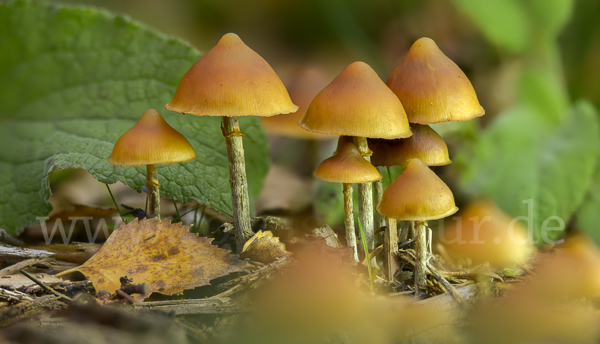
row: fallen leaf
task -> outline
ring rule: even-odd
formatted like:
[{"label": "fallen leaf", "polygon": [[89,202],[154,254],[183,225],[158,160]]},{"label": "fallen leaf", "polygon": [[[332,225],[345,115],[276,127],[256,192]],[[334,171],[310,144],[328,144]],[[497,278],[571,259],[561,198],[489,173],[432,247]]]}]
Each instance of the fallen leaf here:
[{"label": "fallen leaf", "polygon": [[85,263],[77,269],[91,280],[97,291],[104,290],[113,293],[121,287],[120,278],[127,275],[135,284],[144,283],[148,284],[148,294],[155,292],[170,295],[200,286],[207,285],[212,279],[242,270],[245,266],[244,262],[239,261],[238,257],[225,250],[212,245],[210,239],[189,232],[190,227],[179,223],[159,222],[154,219],[146,219],[141,221],[136,220],[115,230],[100,250]]},{"label": "fallen leaf", "polygon": [[249,260],[268,264],[283,256],[290,254],[290,253],[286,251],[285,244],[281,243],[278,237],[274,237],[270,231],[265,231],[259,230],[251,239],[246,242],[240,255],[240,258],[248,258]]}]

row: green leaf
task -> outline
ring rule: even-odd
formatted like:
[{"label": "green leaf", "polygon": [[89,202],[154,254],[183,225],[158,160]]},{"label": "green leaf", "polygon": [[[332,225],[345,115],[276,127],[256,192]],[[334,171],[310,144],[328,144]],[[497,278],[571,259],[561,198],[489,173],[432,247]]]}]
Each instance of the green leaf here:
[{"label": "green leaf", "polygon": [[[457,158],[466,168],[462,181],[473,194],[482,194],[494,200],[500,207],[513,216],[523,216],[533,233],[533,238],[543,245],[542,227],[545,222],[547,227],[555,227],[559,225],[553,216],[558,216],[566,225],[581,203],[590,185],[600,146],[600,133],[597,116],[592,106],[586,102],[578,102],[568,113],[562,125],[556,125],[530,107],[520,106],[500,115],[483,133],[472,152],[464,152]],[[551,240],[558,238],[562,232],[553,230],[546,233]]]},{"label": "green leaf", "polygon": [[520,0],[454,0],[455,5],[472,19],[491,42],[508,51],[514,53],[520,53],[526,50],[531,41],[532,32],[526,10]]},{"label": "green leaf", "polygon": [[559,34],[572,16],[574,0],[527,0],[523,2],[530,8],[531,16],[535,22],[537,28],[541,30],[548,38],[554,38]]},{"label": "green leaf", "polygon": [[596,242],[596,244],[600,245],[600,157],[599,155],[592,183],[585,198],[577,212],[576,217],[578,228],[585,233]]},{"label": "green leaf", "polygon": [[[114,142],[135,123],[147,108],[158,109],[168,123],[187,137],[199,158],[184,164],[161,165],[159,169],[162,196],[172,195],[183,203],[198,200],[224,212],[231,212],[228,164],[225,142],[220,130],[220,118],[183,115],[165,110],[163,105],[171,100],[180,79],[201,54],[182,41],[164,36],[126,18],[93,9],[55,6],[42,2],[16,1],[0,5],[0,148],[0,227],[12,234],[18,234],[24,226],[36,222],[36,217],[46,217],[52,207],[45,201],[52,195],[46,178],[53,169],[74,167],[88,169],[100,182],[113,183],[120,180],[140,192],[145,184],[145,167],[117,167],[108,163]],[[250,196],[252,201],[259,193],[268,168],[269,153],[266,138],[255,118],[243,118],[241,124],[244,137]]]},{"label": "green leaf", "polygon": [[518,96],[521,103],[535,108],[539,113],[544,115],[549,120],[555,123],[561,123],[568,112],[569,102],[568,96],[563,86],[557,79],[554,74],[546,70],[534,68],[530,68],[522,74],[518,87]]}]

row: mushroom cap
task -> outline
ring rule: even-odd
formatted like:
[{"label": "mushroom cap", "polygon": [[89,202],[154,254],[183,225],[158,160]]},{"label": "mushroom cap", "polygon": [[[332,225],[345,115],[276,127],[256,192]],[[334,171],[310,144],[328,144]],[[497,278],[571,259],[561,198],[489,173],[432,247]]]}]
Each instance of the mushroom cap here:
[{"label": "mushroom cap", "polygon": [[407,221],[422,221],[439,219],[454,214],[458,209],[455,205],[453,194],[447,185],[419,159],[411,159],[403,172],[388,188],[383,194],[382,198],[377,207],[377,211],[381,214],[387,217]]},{"label": "mushroom cap", "polygon": [[458,215],[444,231],[444,248],[453,259],[470,258],[474,264],[481,264],[487,262],[493,267],[500,268],[523,265],[534,252],[534,248],[528,241],[527,229],[518,221],[512,223],[512,219],[502,211],[494,204],[489,201],[480,200],[470,204]]},{"label": "mushroom cap", "polygon": [[445,142],[437,132],[427,125],[411,124],[412,136],[404,139],[391,140],[373,139],[368,140],[369,147],[373,152],[371,159],[371,163],[375,166],[406,166],[410,159],[417,158],[428,166],[441,166],[450,164],[452,161],[450,160],[447,146]]},{"label": "mushroom cap", "polygon": [[[552,299],[563,298],[567,297],[569,300],[578,299],[582,297],[597,298],[600,296],[600,251],[597,245],[587,237],[579,233],[572,236],[567,237],[561,249],[557,250],[551,255],[542,260],[536,268],[537,275],[534,281],[534,286],[536,294],[545,294]],[[559,279],[561,283],[556,283]]]},{"label": "mushroom cap", "polygon": [[188,161],[196,158],[196,154],[187,139],[180,133],[171,127],[155,109],[147,109],[136,124],[122,135],[115,144],[109,160],[112,164],[124,166],[134,166],[141,165],[162,164]]},{"label": "mushroom cap", "polygon": [[311,103],[304,117],[298,124],[306,130],[323,134],[352,136],[391,139],[409,137],[411,133],[405,111],[400,101],[383,82],[372,68],[364,62],[354,62],[345,68],[333,81],[317,94]]},{"label": "mushroom cap", "polygon": [[293,104],[285,87],[280,79],[268,63],[260,56],[246,45],[242,41],[236,34],[228,33],[221,38],[218,44],[201,57],[188,71],[181,80],[172,101],[164,106],[168,109],[177,112],[203,116],[258,116],[262,117],[294,112],[299,108]]},{"label": "mushroom cap", "polygon": [[382,179],[382,177],[374,166],[364,159],[356,146],[350,142],[345,142],[339,151],[339,153],[325,160],[318,166],[314,172],[314,176],[324,181],[340,183],[366,183],[376,181]]},{"label": "mushroom cap", "polygon": [[455,63],[442,53],[433,40],[429,38],[421,38],[414,43],[406,56],[392,71],[387,81],[387,85],[400,99],[407,113],[408,118],[410,123],[430,124],[449,121],[464,121],[484,115],[485,111],[480,105],[473,87],[467,77]]},{"label": "mushroom cap", "polygon": [[312,100],[322,88],[327,85],[327,80],[324,74],[320,69],[309,67],[299,72],[288,87],[289,94],[293,102],[298,105],[299,109],[295,113],[283,114],[261,118],[261,122],[265,130],[269,135],[295,138],[300,139],[329,140],[335,139],[328,135],[318,134],[304,130],[298,126],[298,121],[303,118]]}]

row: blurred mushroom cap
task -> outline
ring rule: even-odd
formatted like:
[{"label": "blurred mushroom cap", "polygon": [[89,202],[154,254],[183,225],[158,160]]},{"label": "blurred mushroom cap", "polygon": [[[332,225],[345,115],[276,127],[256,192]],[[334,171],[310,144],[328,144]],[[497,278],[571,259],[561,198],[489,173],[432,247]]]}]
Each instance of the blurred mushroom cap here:
[{"label": "blurred mushroom cap", "polygon": [[324,140],[331,140],[335,138],[330,135],[319,134],[304,130],[298,125],[298,121],[302,120],[312,100],[322,88],[327,85],[327,80],[323,72],[316,68],[310,67],[303,69],[295,75],[288,87],[289,94],[292,100],[300,108],[295,113],[283,114],[261,118],[261,122],[268,135],[301,139]]},{"label": "blurred mushroom cap", "polygon": [[324,134],[393,139],[408,137],[411,133],[405,111],[401,103],[370,66],[363,62],[354,62],[345,68],[333,81],[317,94],[311,103],[304,117],[299,123],[301,127],[309,131]]},{"label": "blurred mushroom cap", "polygon": [[374,166],[364,159],[356,146],[352,143],[346,142],[339,150],[338,154],[323,161],[314,172],[314,176],[325,181],[341,183],[364,183],[376,181],[382,179],[382,177]]},{"label": "blurred mushroom cap", "polygon": [[562,248],[558,249],[551,255],[542,260],[536,268],[537,275],[532,284],[538,294],[544,294],[551,299],[566,298],[571,300],[583,297],[596,298],[600,297],[600,249],[588,238],[582,235],[577,235],[567,238]]},{"label": "blurred mushroom cap", "polygon": [[453,219],[448,227],[444,230],[444,247],[446,251],[453,259],[470,258],[473,264],[481,264],[487,262],[492,266],[498,268],[517,266],[525,264],[534,252],[533,244],[529,242],[527,230],[520,222],[514,221],[494,204],[486,200],[480,200],[470,204]]},{"label": "blurred mushroom cap", "polygon": [[407,221],[423,221],[439,219],[449,216],[455,213],[458,209],[455,205],[453,194],[447,185],[419,159],[411,159],[403,172],[388,188],[383,194],[382,198],[377,207],[377,211],[381,214],[387,217]]},{"label": "blurred mushroom cap", "polygon": [[187,139],[180,133],[171,127],[155,109],[148,109],[141,117],[136,124],[122,135],[115,144],[109,160],[112,164],[124,166],[131,166],[155,164],[162,164],[188,161],[196,158],[196,154]]},{"label": "blurred mushroom cap", "polygon": [[468,78],[456,64],[441,52],[433,40],[429,38],[421,38],[414,43],[406,56],[392,71],[387,81],[387,85],[400,99],[406,111],[410,123],[430,124],[451,121],[464,121],[484,115],[485,111],[480,105],[475,92]]},{"label": "blurred mushroom cap", "polygon": [[228,33],[222,37],[218,44],[201,57],[188,71],[181,80],[172,101],[164,106],[168,109],[182,113],[188,113],[201,116],[225,116],[229,117],[242,116],[270,116],[294,112],[299,108],[293,104],[285,87],[280,79],[268,63],[259,55],[242,42],[240,38],[234,33]]},{"label": "blurred mushroom cap", "polygon": [[416,158],[420,160],[428,166],[440,166],[447,165],[451,163],[446,143],[437,132],[427,125],[413,124],[410,125],[413,135],[404,139],[389,140],[379,139],[368,139],[369,148],[373,151],[371,158],[371,163],[375,166],[406,166],[409,160]]}]

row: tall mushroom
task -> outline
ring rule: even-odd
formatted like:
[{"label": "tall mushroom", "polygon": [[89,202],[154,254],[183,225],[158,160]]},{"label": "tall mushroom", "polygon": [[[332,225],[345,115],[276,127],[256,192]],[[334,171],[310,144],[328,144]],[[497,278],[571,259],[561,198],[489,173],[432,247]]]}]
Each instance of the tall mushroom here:
[{"label": "tall mushroom", "polygon": [[[439,49],[432,39],[424,37],[415,42],[407,54],[392,71],[386,83],[402,102],[406,110],[409,123],[430,124],[452,121],[465,121],[484,115],[485,111],[480,105],[472,85],[462,70]],[[425,237],[423,233],[416,233],[415,248],[425,250],[417,254],[418,257],[427,257],[426,245],[417,241]],[[424,266],[424,262],[419,262],[418,266]]]},{"label": "tall mushroom", "polygon": [[210,50],[194,64],[181,80],[172,101],[164,106],[169,110],[201,116],[223,116],[222,132],[226,139],[229,163],[235,233],[237,250],[241,250],[245,241],[252,236],[244,152],[242,138],[243,134],[240,130],[238,116],[254,116],[265,117],[294,112],[299,108],[293,104],[285,87],[275,72],[264,59],[242,42],[236,34],[228,33],[221,38],[217,45]]},{"label": "tall mushroom", "polygon": [[[364,62],[354,62],[348,66],[328,85],[313,99],[303,119],[298,123],[303,129],[323,134],[352,136],[356,145],[365,159],[369,162],[371,153],[368,147],[366,138],[385,138],[389,139],[409,137],[411,133],[403,107],[398,99],[383,82],[372,68]],[[358,184],[359,194],[359,214],[365,233],[369,250],[374,249],[374,241],[372,187],[370,183]]]},{"label": "tall mushroom", "polygon": [[323,161],[314,172],[314,176],[325,181],[337,183],[343,183],[344,208],[347,246],[352,247],[354,259],[358,262],[358,258],[353,211],[353,194],[352,183],[365,183],[380,180],[382,177],[374,166],[364,159],[358,149],[353,143],[340,141],[343,144],[338,149],[335,155]]},{"label": "tall mushroom", "polygon": [[417,227],[415,233],[415,249],[416,253],[415,274],[416,295],[420,295],[420,290],[426,290],[427,238],[426,240],[427,225],[426,221],[444,218],[455,213],[458,209],[455,205],[453,194],[447,185],[419,159],[411,159],[403,172],[390,186],[384,193],[381,201],[377,207],[378,212],[390,218],[406,221],[417,221]]},{"label": "tall mushroom", "polygon": [[150,215],[154,215],[160,221],[160,204],[158,174],[158,164],[164,164],[189,161],[196,158],[196,154],[186,138],[180,133],[171,127],[155,109],[148,109],[141,117],[136,124],[122,135],[115,144],[109,160],[112,164],[123,166],[130,166],[147,165],[147,183],[149,198],[148,207]]}]

